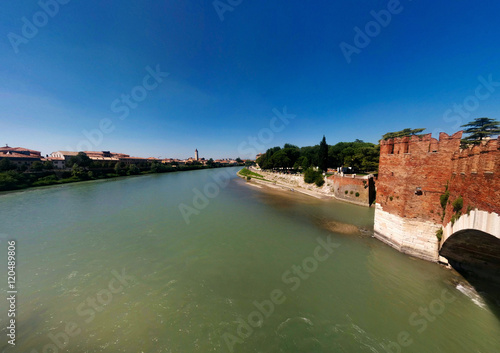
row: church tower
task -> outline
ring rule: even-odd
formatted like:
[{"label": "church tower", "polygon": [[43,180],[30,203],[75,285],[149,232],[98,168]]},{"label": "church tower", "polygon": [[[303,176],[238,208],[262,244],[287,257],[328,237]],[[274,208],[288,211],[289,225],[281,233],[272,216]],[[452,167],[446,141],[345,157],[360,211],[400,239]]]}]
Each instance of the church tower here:
[{"label": "church tower", "polygon": [[198,161],[199,160],[198,151],[199,150],[195,149],[195,160]]}]

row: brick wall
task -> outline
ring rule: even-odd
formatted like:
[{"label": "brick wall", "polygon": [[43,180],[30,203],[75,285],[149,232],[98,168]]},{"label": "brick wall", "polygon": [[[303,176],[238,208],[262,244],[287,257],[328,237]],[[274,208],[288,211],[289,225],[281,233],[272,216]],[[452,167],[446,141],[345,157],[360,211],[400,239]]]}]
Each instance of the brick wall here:
[{"label": "brick wall", "polygon": [[[437,259],[438,245],[434,231],[449,223],[453,213],[452,202],[462,195],[463,201],[462,213],[467,212],[468,207],[490,212],[500,213],[500,162],[499,139],[491,140],[484,144],[463,150],[459,149],[462,132],[458,132],[451,136],[441,132],[438,140],[431,137],[431,133],[420,137],[414,136],[381,141],[381,150],[379,172],[377,183],[377,208],[375,214],[375,235],[380,239],[404,252],[427,259]],[[447,185],[450,195],[443,221],[443,210],[440,203],[440,196],[445,192]]]},{"label": "brick wall", "polygon": [[430,134],[420,137],[414,136],[381,141],[381,150],[378,181],[377,182],[377,202],[385,211],[402,217],[419,219],[427,221],[441,222],[441,216],[440,195],[444,193],[447,183],[451,176],[453,166],[452,161],[453,154],[459,150],[462,132],[458,132],[451,136],[441,132],[438,140],[432,138]]},{"label": "brick wall", "polygon": [[[374,193],[374,188],[373,179],[352,178],[350,175],[342,176],[338,175],[334,175],[327,178],[332,185],[331,187],[335,197],[339,199],[367,206],[371,204]],[[357,192],[359,196],[355,196]]]},{"label": "brick wall", "polygon": [[452,202],[461,196],[463,200],[463,207],[461,213],[466,213],[468,209],[478,209],[483,211],[500,213],[500,139],[488,141],[486,144],[476,146],[460,151],[456,151],[452,157],[452,172],[450,176],[449,189],[450,195],[443,224],[446,225],[450,220],[454,212],[452,206]]}]

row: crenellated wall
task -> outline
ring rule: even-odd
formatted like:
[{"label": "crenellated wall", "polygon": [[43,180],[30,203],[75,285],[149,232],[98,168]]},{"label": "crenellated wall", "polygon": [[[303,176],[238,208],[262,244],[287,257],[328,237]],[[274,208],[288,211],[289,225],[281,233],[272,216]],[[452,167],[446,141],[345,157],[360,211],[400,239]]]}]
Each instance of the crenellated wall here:
[{"label": "crenellated wall", "polygon": [[[460,215],[472,209],[499,213],[500,199],[499,140],[491,140],[476,147],[460,150],[461,131],[450,136],[442,132],[438,140],[431,137],[431,133],[421,137],[413,136],[381,141],[381,150],[377,192],[375,219],[375,236],[385,242],[403,252],[432,261],[437,261],[440,244],[435,233],[449,222],[454,213],[452,204],[460,195],[464,202]],[[444,194],[447,186],[450,194],[445,210],[441,207],[440,196]]]},{"label": "crenellated wall", "polygon": [[463,200],[463,208],[461,214],[465,213],[469,210],[474,209],[478,209],[483,211],[500,213],[500,139],[488,140],[485,144],[479,145],[455,152],[452,157],[452,172],[450,176],[449,187],[450,195],[443,224],[447,225],[450,221],[454,213],[452,202],[461,196]]}]

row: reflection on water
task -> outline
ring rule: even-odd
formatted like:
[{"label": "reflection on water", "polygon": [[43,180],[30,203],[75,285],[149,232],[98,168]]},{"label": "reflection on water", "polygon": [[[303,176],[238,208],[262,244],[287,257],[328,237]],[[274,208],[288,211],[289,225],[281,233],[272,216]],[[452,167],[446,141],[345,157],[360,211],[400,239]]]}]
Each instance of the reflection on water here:
[{"label": "reflection on water", "polygon": [[[67,352],[231,352],[222,336],[229,333],[240,340],[233,347],[235,352],[385,352],[404,330],[410,334],[413,343],[401,351],[408,352],[495,352],[500,345],[500,321],[488,301],[485,308],[473,302],[478,299],[462,289],[467,283],[453,271],[401,254],[368,235],[373,228],[373,209],[327,200],[321,200],[297,193],[284,193],[251,187],[235,177],[186,224],[179,210],[179,204],[193,205],[194,189],[202,190],[218,170],[206,170],[74,184],[0,195],[0,231],[17,240],[19,255],[18,264],[19,292],[17,352],[49,351],[55,339]],[[244,338],[239,337],[239,325],[258,309],[255,304],[270,300],[273,290],[281,290],[285,300]],[[329,238],[338,246],[328,258],[305,272],[303,265],[311,262],[320,239],[326,242]],[[456,299],[440,308],[438,301],[444,290]],[[422,319],[419,308],[429,308],[433,321]],[[7,316],[3,305],[0,310],[2,324]],[[65,333],[70,324],[75,324],[70,336]],[[0,343],[0,352],[8,347],[4,339]],[[6,253],[2,249],[0,260],[4,264]]]}]

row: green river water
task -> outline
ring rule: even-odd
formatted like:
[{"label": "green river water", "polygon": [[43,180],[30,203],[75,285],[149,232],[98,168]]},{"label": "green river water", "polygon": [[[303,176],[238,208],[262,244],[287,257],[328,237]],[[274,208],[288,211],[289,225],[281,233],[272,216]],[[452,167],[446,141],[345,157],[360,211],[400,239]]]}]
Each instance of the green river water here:
[{"label": "green river water", "polygon": [[[329,200],[320,200],[297,193],[269,191],[250,185],[236,177],[237,168],[229,168],[124,178],[34,189],[0,194],[0,259],[1,263],[0,288],[7,298],[7,240],[16,240],[16,346],[7,343],[7,300],[2,298],[0,352],[243,352],[500,352],[500,319],[498,303],[482,298],[454,271],[401,254],[370,236],[373,229],[373,209]],[[346,234],[341,226],[331,230],[331,223],[356,225],[362,232]],[[229,172],[231,176],[226,185],[218,186],[213,179],[225,180]],[[179,207],[189,214],[186,222]],[[198,192],[209,197],[199,199]]]}]

